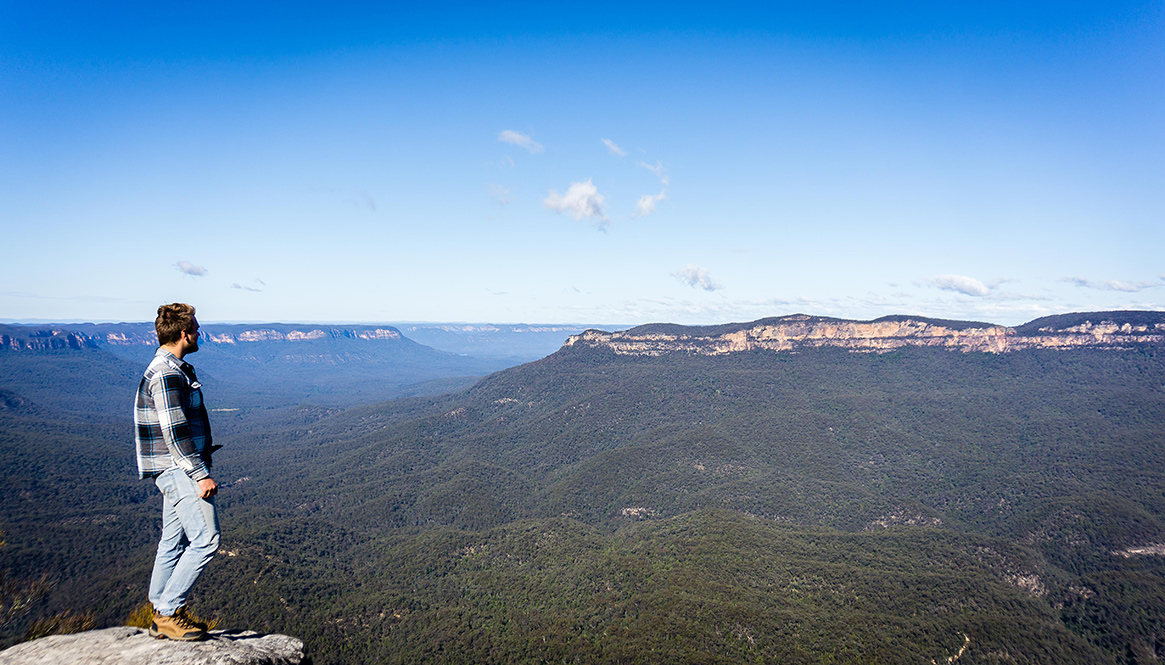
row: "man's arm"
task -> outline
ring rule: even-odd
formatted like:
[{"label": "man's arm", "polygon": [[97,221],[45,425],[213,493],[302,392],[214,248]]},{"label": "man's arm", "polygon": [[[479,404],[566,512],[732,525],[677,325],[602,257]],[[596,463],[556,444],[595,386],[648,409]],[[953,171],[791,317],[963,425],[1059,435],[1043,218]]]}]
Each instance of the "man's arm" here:
[{"label": "man's arm", "polygon": [[[153,399],[164,441],[176,464],[195,481],[202,481],[211,477],[195,445],[191,427],[182,404],[181,396],[183,391],[188,389],[184,377],[168,372],[158,372],[151,381],[149,388]],[[209,494],[205,496],[211,496],[217,488],[216,484]],[[204,493],[208,490],[199,484]]]}]

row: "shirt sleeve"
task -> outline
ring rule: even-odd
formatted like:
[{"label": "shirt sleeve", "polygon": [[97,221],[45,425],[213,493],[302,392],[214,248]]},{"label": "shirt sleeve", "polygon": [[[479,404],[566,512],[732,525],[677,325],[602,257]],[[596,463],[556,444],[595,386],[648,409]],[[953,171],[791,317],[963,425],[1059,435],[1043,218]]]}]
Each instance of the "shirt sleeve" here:
[{"label": "shirt sleeve", "polygon": [[182,403],[182,394],[189,389],[182,376],[160,371],[151,381],[150,390],[159,420],[159,425],[166,445],[175,463],[194,480],[198,481],[210,477],[209,473],[199,451],[195,447],[192,429]]}]

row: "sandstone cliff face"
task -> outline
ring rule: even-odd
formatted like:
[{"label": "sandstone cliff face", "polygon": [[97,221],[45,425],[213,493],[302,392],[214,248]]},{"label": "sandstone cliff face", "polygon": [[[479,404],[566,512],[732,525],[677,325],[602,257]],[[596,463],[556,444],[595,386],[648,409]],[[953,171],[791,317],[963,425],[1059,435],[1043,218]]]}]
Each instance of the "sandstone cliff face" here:
[{"label": "sandstone cliff face", "polygon": [[[30,327],[6,326],[0,333],[0,350],[35,351],[69,348],[99,348],[105,346],[157,346],[157,338],[152,325],[132,325],[103,324],[87,327],[88,332],[73,330],[39,329]],[[282,330],[274,328],[246,328],[242,326],[208,326],[203,329],[202,343],[209,344],[243,345],[256,342],[305,342],[332,339],[375,341],[391,341],[403,339],[401,333],[393,327],[363,327],[341,328],[304,326],[294,328],[282,326]]]},{"label": "sandstone cliff face", "polygon": [[96,343],[86,335],[62,330],[38,330],[23,334],[0,334],[0,349],[5,349],[18,351],[25,350],[43,351],[47,350],[71,348],[71,349],[96,348]]},{"label": "sandstone cliff face", "polygon": [[[265,327],[235,332],[217,332],[213,329],[205,331],[204,336],[207,342],[214,344],[236,344],[252,342],[298,342],[328,339],[395,340],[402,338],[400,333],[392,328],[359,329],[319,328],[282,331]],[[124,333],[109,333],[103,341],[111,345],[147,344],[157,346],[157,339],[151,334],[146,334],[131,336]]]},{"label": "sandstone cliff face", "polygon": [[591,330],[570,337],[563,347],[604,348],[621,355],[657,356],[674,353],[714,356],[754,350],[784,351],[828,347],[842,348],[857,352],[885,352],[904,347],[936,347],[968,352],[1001,353],[1033,348],[1054,349],[1089,348],[1126,349],[1137,345],[1165,343],[1165,317],[1159,322],[1134,324],[1117,320],[1097,320],[1064,327],[1049,326],[1021,334],[1016,329],[993,325],[934,321],[901,317],[889,317],[867,322],[851,321],[796,315],[733,326],[719,326],[713,330],[671,327],[667,331],[651,325],[615,333]]}]

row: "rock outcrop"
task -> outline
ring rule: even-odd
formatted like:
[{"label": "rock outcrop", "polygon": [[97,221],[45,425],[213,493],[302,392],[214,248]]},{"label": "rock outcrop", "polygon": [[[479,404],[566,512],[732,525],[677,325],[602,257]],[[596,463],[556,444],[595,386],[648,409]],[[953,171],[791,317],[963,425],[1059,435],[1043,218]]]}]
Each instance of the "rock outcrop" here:
[{"label": "rock outcrop", "polygon": [[711,356],[758,350],[781,351],[829,347],[842,348],[859,352],[886,352],[905,347],[936,347],[969,352],[1001,353],[1026,349],[1056,349],[1091,348],[1125,349],[1147,344],[1165,344],[1165,312],[1103,312],[1048,318],[1013,328],[983,323],[935,320],[918,317],[891,316],[865,322],[799,315],[759,320],[751,323],[704,327],[687,327],[671,325],[648,325],[613,333],[591,330],[570,337],[564,347],[608,349],[619,355],[657,356],[673,353]]},{"label": "rock outcrop", "polygon": [[96,341],[84,334],[59,329],[19,330],[11,326],[6,326],[0,332],[0,349],[44,351],[60,349],[98,348]]},{"label": "rock outcrop", "polygon": [[264,635],[249,631],[212,631],[208,640],[197,642],[179,642],[151,638],[145,629],[123,626],[68,635],[55,635],[19,644],[0,652],[0,665],[57,665],[63,663],[83,665],[304,665],[310,662],[304,655],[302,642],[286,635],[272,634]]}]

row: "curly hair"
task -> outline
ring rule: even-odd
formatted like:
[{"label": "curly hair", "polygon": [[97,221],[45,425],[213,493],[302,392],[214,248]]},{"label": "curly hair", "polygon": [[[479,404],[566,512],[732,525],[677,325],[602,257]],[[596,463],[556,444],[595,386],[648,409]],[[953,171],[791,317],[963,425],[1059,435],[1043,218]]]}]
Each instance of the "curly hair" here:
[{"label": "curly hair", "polygon": [[160,346],[179,341],[182,332],[193,332],[195,323],[195,308],[189,304],[181,303],[173,303],[167,305],[163,305],[158,308],[158,313],[155,323],[155,328]]}]

